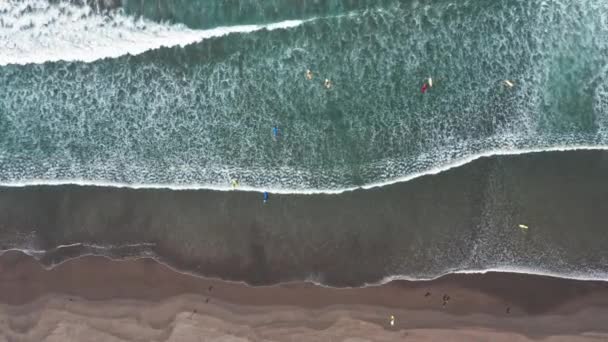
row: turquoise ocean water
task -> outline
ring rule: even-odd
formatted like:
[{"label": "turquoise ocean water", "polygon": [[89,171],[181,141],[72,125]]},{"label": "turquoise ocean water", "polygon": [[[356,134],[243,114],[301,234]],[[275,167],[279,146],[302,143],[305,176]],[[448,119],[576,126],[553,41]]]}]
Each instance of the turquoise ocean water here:
[{"label": "turquoise ocean water", "polygon": [[[116,9],[102,9],[55,1],[9,1],[0,6],[0,110],[0,184],[75,182],[149,186],[157,184],[198,188],[230,188],[230,179],[238,179],[243,188],[289,192],[332,191],[393,181],[464,162],[477,155],[576,147],[604,148],[608,138],[608,3],[600,0],[503,1],[292,1],[125,1]],[[423,95],[420,88],[431,76],[434,86]],[[281,136],[277,141],[271,137],[274,125],[280,128]],[[325,77],[333,83],[331,90],[323,87]],[[312,80],[304,78],[307,68],[315,74]],[[516,84],[511,89],[503,83],[506,79]]]}]

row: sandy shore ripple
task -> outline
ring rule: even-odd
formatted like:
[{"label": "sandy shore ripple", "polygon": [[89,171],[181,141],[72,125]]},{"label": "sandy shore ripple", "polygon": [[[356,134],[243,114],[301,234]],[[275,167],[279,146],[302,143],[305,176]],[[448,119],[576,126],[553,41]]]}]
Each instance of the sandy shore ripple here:
[{"label": "sandy shore ripple", "polygon": [[[8,252],[0,257],[0,341],[403,341],[524,341],[540,339],[544,341],[604,341],[608,339],[608,285],[602,282],[580,281],[521,274],[497,273],[452,275],[431,281],[418,282],[396,281],[381,286],[341,289],[323,287],[308,283],[294,283],[271,286],[253,287],[238,283],[196,277],[177,272],[151,259],[113,261],[103,257],[88,256],[68,261],[48,270],[31,257],[17,252]],[[395,317],[394,327],[388,322],[391,315]]]}]

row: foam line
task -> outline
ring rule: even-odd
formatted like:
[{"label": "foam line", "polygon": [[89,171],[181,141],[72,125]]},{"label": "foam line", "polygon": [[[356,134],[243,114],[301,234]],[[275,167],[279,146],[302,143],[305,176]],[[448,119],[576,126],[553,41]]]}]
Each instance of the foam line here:
[{"label": "foam line", "polygon": [[562,279],[567,279],[583,281],[608,281],[608,274],[604,273],[599,274],[575,273],[562,273],[547,271],[545,271],[539,268],[532,268],[509,266],[483,269],[463,270],[454,269],[440,274],[434,277],[416,277],[401,275],[394,275],[385,277],[379,281],[374,283],[367,283],[362,287],[380,286],[397,280],[414,281],[430,281],[444,277],[453,274],[484,274],[492,272],[495,273],[510,273],[543,276]]},{"label": "foam line", "polygon": [[[544,276],[561,279],[569,279],[583,281],[608,281],[608,274],[594,275],[585,275],[563,274],[535,269],[518,267],[504,266],[505,267],[470,270],[452,270],[442,273],[435,277],[416,277],[401,275],[393,275],[384,277],[380,281],[372,283],[366,283],[359,287],[369,287],[380,286],[395,281],[402,280],[414,282],[422,282],[435,280],[453,274],[485,274],[490,272],[501,273],[511,273]],[[249,286],[246,282],[223,279],[218,277],[211,277],[202,275],[175,267],[161,258],[150,256],[137,256],[133,257],[117,258],[101,254],[90,253],[86,253],[81,255],[66,259],[51,265],[45,266],[45,269],[50,270],[67,262],[81,258],[92,256],[102,257],[115,262],[120,262],[143,259],[152,259],[175,272],[186,275],[200,278],[211,279],[216,279],[227,282]],[[37,256],[47,252],[43,250],[38,250],[14,248],[4,250],[0,250],[0,256],[8,252],[20,252],[38,260]],[[335,288],[318,281],[312,277],[302,280],[302,281],[326,288]],[[301,282],[298,280],[293,280],[266,286],[278,286],[282,284],[288,284]]]},{"label": "foam line", "polygon": [[72,247],[81,246],[84,244],[80,243],[71,243],[73,244],[63,245],[59,245],[54,249],[59,249]]},{"label": "foam line", "polygon": [[575,145],[571,146],[559,146],[543,148],[530,148],[517,150],[497,149],[458,159],[446,164],[432,168],[427,171],[409,174],[404,176],[380,182],[371,183],[358,187],[352,187],[337,189],[293,189],[251,187],[244,185],[235,190],[228,182],[225,186],[198,184],[190,184],[186,185],[178,184],[130,184],[113,182],[84,180],[77,179],[69,180],[36,180],[0,182],[0,186],[9,187],[47,186],[55,186],[70,185],[104,187],[139,189],[197,190],[228,191],[261,192],[269,192],[275,194],[302,194],[307,195],[326,194],[335,195],[362,189],[371,189],[409,181],[416,178],[429,175],[434,175],[455,168],[465,165],[478,159],[486,157],[510,155],[518,155],[532,153],[564,151],[589,150],[608,150],[608,145],[600,145],[596,146],[586,145]]}]

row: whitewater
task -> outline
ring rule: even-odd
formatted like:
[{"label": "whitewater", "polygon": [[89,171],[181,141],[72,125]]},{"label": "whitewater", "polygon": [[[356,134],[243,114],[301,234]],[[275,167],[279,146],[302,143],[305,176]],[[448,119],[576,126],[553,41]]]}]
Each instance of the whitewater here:
[{"label": "whitewater", "polygon": [[[10,181],[0,182],[1,187],[57,186],[69,185],[103,187],[138,189],[196,190],[229,191],[254,192],[269,192],[276,194],[318,195],[320,194],[335,195],[358,190],[371,189],[409,181],[420,177],[438,174],[470,163],[478,159],[497,156],[505,156],[547,152],[608,150],[608,145],[602,146],[561,146],[545,148],[529,149],[493,150],[449,162],[442,165],[422,172],[410,174],[398,178],[386,180],[382,182],[371,183],[355,187],[335,189],[310,189],[261,187],[249,186],[245,184],[240,184],[236,187],[232,186],[227,178],[226,184],[195,184],[147,183],[125,183],[79,179],[55,179],[51,180],[35,179],[24,181]],[[500,271],[495,268],[488,271]],[[514,272],[512,269],[506,272]]]},{"label": "whitewater", "polygon": [[51,3],[45,0],[8,0],[0,3],[0,65],[42,63],[60,61],[70,61],[89,62],[106,58],[114,58],[125,55],[137,55],[149,50],[165,47],[183,46],[214,37],[219,37],[233,33],[248,33],[263,29],[270,30],[291,28],[302,24],[304,20],[289,20],[261,25],[239,25],[200,30],[190,29],[181,24],[158,23],[141,17],[137,18],[127,15],[122,11],[100,12],[88,5],[78,5],[68,2]]}]

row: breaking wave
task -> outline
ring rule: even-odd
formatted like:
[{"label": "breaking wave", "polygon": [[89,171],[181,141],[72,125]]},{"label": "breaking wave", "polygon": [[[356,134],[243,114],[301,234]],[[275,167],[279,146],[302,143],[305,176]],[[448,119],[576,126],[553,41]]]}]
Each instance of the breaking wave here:
[{"label": "breaking wave", "polygon": [[239,25],[200,30],[190,29],[181,24],[158,23],[144,18],[125,15],[121,10],[101,12],[87,5],[78,5],[68,2],[50,3],[44,0],[9,0],[0,3],[0,65],[40,63],[59,61],[73,61],[90,62],[100,59],[117,57],[128,54],[137,55],[146,51],[163,47],[183,46],[201,41],[207,38],[218,37],[233,33],[248,33],[263,29],[270,30],[293,27],[302,24],[302,20],[290,20],[262,25]]}]

